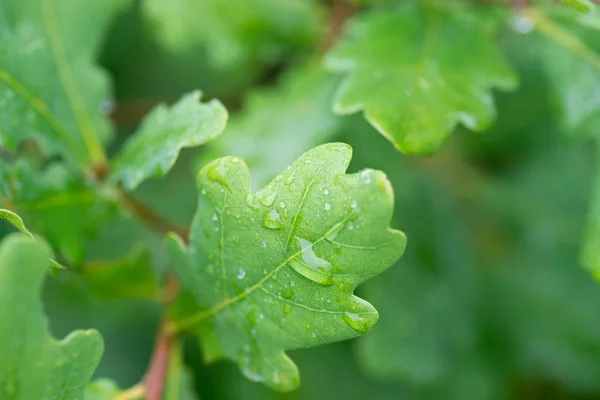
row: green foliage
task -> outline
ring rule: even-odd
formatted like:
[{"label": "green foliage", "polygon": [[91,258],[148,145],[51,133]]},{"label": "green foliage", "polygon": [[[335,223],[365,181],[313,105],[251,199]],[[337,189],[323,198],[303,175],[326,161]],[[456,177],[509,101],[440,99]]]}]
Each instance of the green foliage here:
[{"label": "green foliage", "polygon": [[227,0],[211,0],[203,1],[185,0],[174,2],[167,2],[159,0],[148,0],[143,4],[144,12],[157,28],[159,37],[168,46],[180,51],[199,45],[205,45],[210,61],[221,67],[230,67],[238,63],[250,64],[257,61],[272,62],[280,58],[292,49],[309,45],[315,42],[318,34],[321,15],[317,0],[288,0],[284,2],[276,0],[250,0],[242,2]]},{"label": "green foliage", "polygon": [[516,86],[516,78],[491,40],[483,22],[473,17],[470,10],[455,9],[453,4],[410,2],[392,12],[374,12],[363,15],[349,30],[349,38],[329,54],[326,62],[330,70],[348,73],[336,96],[334,111],[340,114],[349,114],[363,109],[367,120],[400,150],[407,153],[431,153],[437,150],[459,122],[472,130],[482,130],[491,124],[495,113],[489,88],[495,87],[510,89]]},{"label": "green foliage", "polygon": [[227,112],[219,101],[213,100],[206,104],[199,103],[201,95],[199,91],[187,95],[169,109],[164,105],[159,105],[145,118],[138,133],[131,138],[125,145],[122,152],[114,165],[114,174],[122,180],[125,187],[129,190],[133,190],[143,181],[151,176],[162,177],[168,172],[175,162],[181,149],[185,147],[197,146],[213,139],[224,129],[227,118]]},{"label": "green foliage", "polygon": [[96,230],[114,214],[114,207],[109,193],[102,193],[87,183],[80,180],[72,174],[62,165],[57,163],[49,165],[45,170],[39,171],[28,163],[22,162],[15,165],[4,175],[9,188],[0,201],[8,205],[23,218],[31,230],[44,236],[63,257],[70,263],[83,261],[83,245],[82,238],[93,236]]},{"label": "green foliage", "polygon": [[58,1],[50,0],[5,0],[0,6],[0,91],[2,95],[0,103],[0,144],[12,150],[23,140],[35,138],[49,154],[60,154],[72,163],[79,163],[86,167],[105,162],[102,144],[108,140],[111,130],[107,121],[99,112],[109,97],[109,84],[106,74],[94,64],[99,45],[110,21],[128,0],[97,0],[86,2],[75,0]]},{"label": "green foliage", "polygon": [[48,332],[40,298],[40,290],[44,276],[49,266],[48,259],[49,251],[41,245],[24,236],[14,235],[5,239],[0,247],[0,318],[5,322],[0,329],[0,349],[3,355],[0,364],[0,394],[2,398],[18,400],[47,398],[76,399],[80,398],[100,359],[103,349],[102,337],[95,331],[82,331],[74,332],[60,342],[53,339]]},{"label": "green foliage", "polygon": [[270,399],[531,400],[594,399],[600,397],[600,187],[597,162],[600,114],[600,22],[589,1],[377,0],[104,0],[0,0],[0,220],[0,399]]},{"label": "green foliage", "polygon": [[343,175],[352,154],[345,144],[327,144],[307,152],[263,189],[255,193],[250,190],[250,173],[241,160],[233,157],[218,159],[204,168],[198,176],[199,205],[191,230],[189,250],[177,237],[170,238],[170,247],[175,271],[185,289],[191,293],[200,309],[196,314],[174,324],[181,326],[194,325],[199,332],[206,357],[210,360],[226,357],[238,362],[243,372],[249,379],[262,382],[281,390],[293,390],[299,383],[298,370],[283,351],[346,339],[367,332],[379,318],[376,310],[367,302],[353,295],[354,289],[361,283],[389,267],[402,253],[405,241],[403,233],[387,228],[392,212],[391,189],[383,173],[367,170],[351,175]]}]

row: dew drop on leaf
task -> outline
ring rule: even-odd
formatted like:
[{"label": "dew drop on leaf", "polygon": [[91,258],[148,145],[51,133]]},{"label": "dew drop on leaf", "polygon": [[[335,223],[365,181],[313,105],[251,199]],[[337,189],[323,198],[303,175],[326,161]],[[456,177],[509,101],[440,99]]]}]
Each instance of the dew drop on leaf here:
[{"label": "dew drop on leaf", "polygon": [[331,209],[331,204],[327,202],[324,204],[324,208],[326,211]]},{"label": "dew drop on leaf", "polygon": [[287,288],[283,290],[282,295],[285,299],[290,299],[292,297],[293,293],[293,289],[289,288]]},{"label": "dew drop on leaf", "polygon": [[269,212],[265,213],[263,220],[263,226],[269,229],[276,229],[274,230],[280,229],[284,226],[283,225],[280,215],[277,211],[276,209],[271,209]]},{"label": "dew drop on leaf", "polygon": [[284,313],[288,314],[289,313],[291,312],[291,306],[288,304],[284,304],[283,309]]},{"label": "dew drop on leaf", "polygon": [[360,314],[348,312],[344,312],[343,317],[344,321],[353,329],[363,334],[369,331],[376,322],[378,317],[376,313],[362,313]]},{"label": "dew drop on leaf", "polygon": [[237,273],[236,277],[238,278],[236,279],[244,279],[246,275],[246,271],[242,268],[240,268]]}]

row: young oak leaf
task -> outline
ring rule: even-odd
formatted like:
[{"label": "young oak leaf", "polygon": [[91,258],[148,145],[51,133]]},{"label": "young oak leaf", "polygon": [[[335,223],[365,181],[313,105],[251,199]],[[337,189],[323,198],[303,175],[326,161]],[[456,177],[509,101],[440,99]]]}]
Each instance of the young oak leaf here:
[{"label": "young oak leaf", "polygon": [[102,115],[101,110],[109,97],[109,81],[107,76],[95,63],[101,40],[111,20],[129,0],[92,0],[83,2],[79,0],[4,0],[0,5],[0,97],[0,145],[12,150],[25,139],[36,139],[49,154],[59,153],[71,162],[88,166],[94,163],[105,163],[103,144],[109,137],[111,132],[110,122]]},{"label": "young oak leaf", "polygon": [[224,106],[216,99],[204,104],[200,102],[201,92],[195,90],[181,99],[171,107],[162,104],[153,109],[143,122],[138,132],[130,138],[115,162],[113,178],[120,179],[128,190],[133,190],[142,182],[151,176],[162,177],[167,173],[175,162],[181,149],[185,147],[197,146],[212,140],[222,132],[227,122],[228,114]]},{"label": "young oak leaf", "polygon": [[57,341],[49,334],[40,296],[41,287],[48,265],[49,252],[47,248],[22,234],[12,234],[0,244],[0,320],[7,322],[0,325],[0,398],[13,400],[54,399],[74,400],[83,398],[84,391],[103,353],[103,341],[98,331],[75,331],[61,341]]},{"label": "young oak leaf", "polygon": [[490,91],[492,87],[510,89],[516,85],[516,79],[490,38],[485,25],[475,18],[467,18],[469,9],[458,12],[440,3],[407,2],[404,6],[393,12],[373,12],[362,15],[353,24],[350,36],[328,54],[325,64],[330,70],[347,74],[334,101],[334,111],[339,114],[350,114],[363,109],[366,119],[400,150],[410,154],[430,153],[437,150],[459,122],[473,130],[482,130],[491,123],[496,113]]},{"label": "young oak leaf", "polygon": [[175,331],[192,327],[199,333],[207,360],[226,358],[237,361],[245,376],[280,390],[292,390],[300,383],[297,368],[284,350],[308,347],[355,337],[368,331],[378,319],[378,313],[369,303],[353,295],[354,288],[391,266],[401,255],[405,246],[404,233],[388,228],[393,210],[393,192],[385,175],[380,171],[367,170],[349,175],[344,174],[352,156],[350,146],[343,144],[326,144],[310,150],[259,192],[250,191],[250,172],[241,159],[234,157],[217,159],[201,170],[196,181],[199,192],[198,210],[192,225],[188,250],[177,236],[170,236],[168,243],[174,269],[184,289],[190,293],[200,309],[192,316],[174,322]]}]

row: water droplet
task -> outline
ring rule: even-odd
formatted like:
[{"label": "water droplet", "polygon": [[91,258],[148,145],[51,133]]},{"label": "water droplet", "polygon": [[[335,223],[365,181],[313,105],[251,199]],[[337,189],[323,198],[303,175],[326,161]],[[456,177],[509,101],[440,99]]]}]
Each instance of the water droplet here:
[{"label": "water droplet", "polygon": [[312,161],[308,158],[307,157],[304,161],[305,164],[310,164],[311,162]]},{"label": "water droplet", "polygon": [[362,171],[361,170],[360,175],[362,183],[366,184],[370,184],[371,182],[371,171],[373,170],[367,169],[366,169]]},{"label": "water droplet", "polygon": [[354,224],[351,222],[349,222],[348,225],[347,224],[349,230],[353,230],[354,228]]},{"label": "water droplet", "polygon": [[288,314],[289,313],[291,312],[291,306],[288,304],[284,304],[283,309],[284,313]]},{"label": "water droplet", "polygon": [[326,195],[330,194],[329,193],[328,189],[326,188],[323,189],[323,194]]},{"label": "water droplet", "polygon": [[221,184],[226,187],[229,187],[229,184],[227,180],[227,175],[229,171],[227,164],[227,158],[221,158],[223,159],[218,159],[209,164],[206,168],[206,173],[209,178],[213,181],[219,182]]},{"label": "water droplet", "polygon": [[236,279],[244,279],[246,275],[246,271],[242,268],[240,268],[237,273],[236,277],[238,278]]},{"label": "water droplet", "polygon": [[283,224],[280,216],[276,209],[271,209],[269,212],[265,213],[264,217],[263,218],[263,226],[270,229],[281,229],[283,226]]},{"label": "water droplet", "polygon": [[249,206],[255,210],[259,208],[259,206],[256,201],[256,196],[252,193],[248,193],[245,198],[246,201]]},{"label": "water droplet", "polygon": [[[295,170],[286,178],[285,183],[285,184],[289,185],[294,181],[296,172],[298,170]],[[289,166],[288,169],[290,168]]]},{"label": "water droplet", "polygon": [[290,266],[299,273],[315,282],[325,285],[332,285],[332,272],[331,265],[328,261],[317,256],[314,251],[313,244],[309,241],[299,237],[295,237],[296,242],[299,250],[303,250],[301,254],[301,261],[295,258],[290,262]]},{"label": "water droplet", "polygon": [[357,313],[345,312],[343,316],[344,321],[352,328],[357,331],[364,334],[364,333],[368,332],[378,319],[378,314],[375,312],[364,312],[359,314]]},{"label": "water droplet", "polygon": [[201,191],[201,195],[206,195],[206,190],[203,188]]},{"label": "water droplet", "polygon": [[261,194],[258,198],[259,200],[264,206],[269,207],[273,204],[277,195],[278,194],[276,190],[274,190],[269,193],[261,193]]},{"label": "water droplet", "polygon": [[284,202],[280,202],[279,204],[281,208],[285,208],[285,206],[286,206]]},{"label": "water droplet", "polygon": [[331,204],[327,202],[324,204],[324,208],[326,211],[331,209]]},{"label": "water droplet", "polygon": [[358,205],[356,200],[352,200],[351,204],[351,208],[354,209],[356,209]]},{"label": "water droplet", "polygon": [[260,242],[260,246],[264,248],[268,247],[267,246],[267,242],[264,240]]},{"label": "water droplet", "polygon": [[216,213],[214,213],[212,217],[213,222],[214,221],[217,221],[218,219],[218,217]]},{"label": "water droplet", "polygon": [[290,299],[292,297],[293,293],[293,289],[289,288],[287,288],[283,290],[282,295],[285,299]]},{"label": "water droplet", "polygon": [[311,336],[314,338],[316,338],[316,334],[314,331]]},{"label": "water droplet", "polygon": [[310,324],[306,324],[306,329],[309,330],[311,329],[311,325]]}]

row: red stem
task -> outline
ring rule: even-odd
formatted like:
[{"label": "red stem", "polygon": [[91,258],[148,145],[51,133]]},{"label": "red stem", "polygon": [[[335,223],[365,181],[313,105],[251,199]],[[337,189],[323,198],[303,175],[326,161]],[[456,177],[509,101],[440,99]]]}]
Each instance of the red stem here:
[{"label": "red stem", "polygon": [[144,380],[146,388],[146,400],[161,400],[163,396],[165,383],[167,375],[169,354],[172,346],[172,337],[166,328],[166,324],[162,323],[160,328],[152,358],[148,371]]}]

